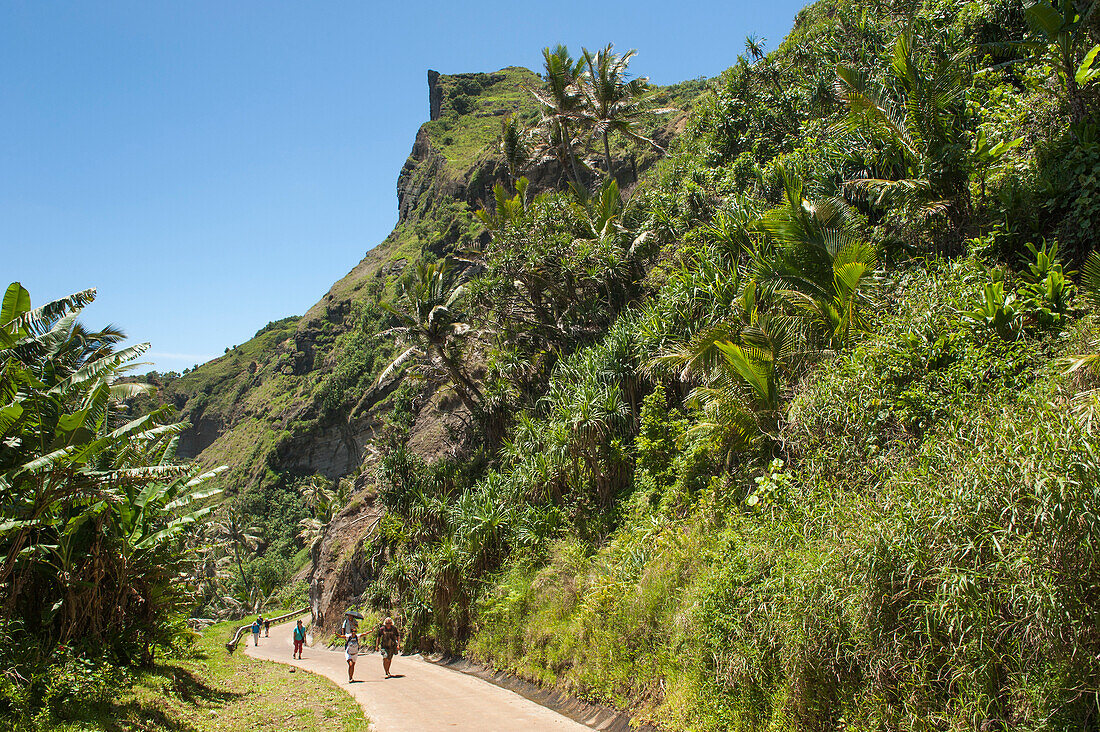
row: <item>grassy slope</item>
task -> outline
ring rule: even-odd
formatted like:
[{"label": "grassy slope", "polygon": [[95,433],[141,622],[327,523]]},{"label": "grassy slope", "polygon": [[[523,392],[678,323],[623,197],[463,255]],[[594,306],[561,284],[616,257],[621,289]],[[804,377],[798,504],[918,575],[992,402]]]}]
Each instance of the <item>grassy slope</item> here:
[{"label": "grassy slope", "polygon": [[[1098,441],[1066,407],[1066,393],[1054,367],[1056,357],[1081,350],[1096,333],[1096,322],[1085,317],[1067,330],[1032,333],[1024,342],[1004,343],[961,325],[955,303],[976,298],[987,273],[972,260],[909,276],[888,294],[900,306],[857,351],[810,374],[792,400],[784,435],[795,458],[778,472],[748,465],[699,494],[668,484],[660,507],[640,495],[627,507],[625,524],[598,550],[571,539],[556,544],[547,563],[512,564],[482,605],[472,655],[533,679],[639,712],[639,716],[681,730],[831,728],[843,717],[851,729],[880,729],[890,721],[926,719],[932,728],[963,729],[969,719],[1003,715],[1026,728],[1044,727],[1032,714],[1036,706],[1073,719],[1082,711],[1066,673],[1089,679],[1097,664],[1073,659],[1073,640],[1087,631],[1097,525],[1086,518],[1097,507]],[[762,508],[748,510],[740,500],[764,479],[771,489]],[[905,346],[905,333],[932,332],[932,343]],[[1065,518],[1066,505],[1080,506],[1081,525]],[[1064,573],[1070,566],[1082,572],[1078,580]]]},{"label": "grassy slope", "polygon": [[452,170],[465,173],[476,163],[483,152],[495,144],[499,138],[501,117],[510,113],[527,122],[533,121],[537,112],[533,98],[523,87],[540,83],[538,76],[524,67],[508,67],[492,74],[473,74],[441,75],[438,82],[442,92],[440,119],[428,122],[425,126],[434,146],[442,152]]},{"label": "grassy slope", "polygon": [[239,730],[354,732],[368,729],[360,705],[327,678],[300,671],[290,674],[289,667],[254,659],[241,652],[230,654],[224,648],[225,639],[231,634],[234,624],[226,623],[209,627],[198,640],[191,658],[161,661],[154,670],[138,673],[132,687],[104,707],[83,709],[79,718],[52,728],[62,732],[88,731],[203,732]]}]

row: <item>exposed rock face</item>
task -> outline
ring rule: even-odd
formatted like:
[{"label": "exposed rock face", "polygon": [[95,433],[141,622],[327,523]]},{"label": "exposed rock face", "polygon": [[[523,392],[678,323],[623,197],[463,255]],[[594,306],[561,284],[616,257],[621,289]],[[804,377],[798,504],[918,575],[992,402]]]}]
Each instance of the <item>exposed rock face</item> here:
[{"label": "exposed rock face", "polygon": [[429,133],[422,127],[417,135],[411,152],[398,177],[397,190],[399,221],[403,222],[416,219],[418,213],[429,210],[434,202],[442,196],[452,193],[456,187],[453,182],[441,180],[440,173],[446,163],[444,157],[433,148]]},{"label": "exposed rock face", "polygon": [[187,459],[193,459],[209,446],[221,435],[225,428],[223,420],[218,417],[209,418],[204,416],[200,412],[198,416],[190,414],[191,427],[180,434],[177,453],[180,458]]},{"label": "exposed rock face", "polygon": [[280,471],[304,475],[320,474],[334,481],[353,471],[361,464],[364,450],[377,436],[381,427],[381,423],[377,418],[354,420],[349,423],[332,419],[329,424],[280,442],[274,454],[273,467]]},{"label": "exposed rock face", "polygon": [[364,491],[357,494],[352,500],[330,523],[320,541],[312,549],[312,565],[308,579],[310,590],[310,604],[315,625],[319,626],[323,633],[334,633],[339,629],[343,615],[353,598],[357,598],[376,579],[386,559],[379,553],[372,553],[370,539],[377,531],[382,514],[369,491]]},{"label": "exposed rock face", "polygon": [[433,70],[428,70],[427,75],[429,90],[430,121],[434,121],[439,119],[441,114],[442,96],[442,90],[438,82],[441,73]]}]

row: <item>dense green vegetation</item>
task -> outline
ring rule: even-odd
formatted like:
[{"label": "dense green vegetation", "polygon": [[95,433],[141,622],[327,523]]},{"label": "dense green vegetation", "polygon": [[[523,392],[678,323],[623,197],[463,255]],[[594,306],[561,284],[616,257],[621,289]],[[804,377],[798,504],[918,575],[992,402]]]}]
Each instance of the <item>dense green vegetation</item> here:
[{"label": "dense green vegetation", "polygon": [[127,667],[152,665],[156,649],[170,647],[181,631],[179,614],[191,605],[207,548],[191,530],[213,509],[209,502],[221,491],[202,486],[213,475],[175,458],[181,425],[166,420],[163,408],[131,420],[123,402],[142,390],[142,385],[118,381],[148,344],[115,349],[124,336],[116,329],[88,330],[76,318],[96,294],[92,289],[33,309],[29,293],[17,282],[7,288],[0,311],[0,526],[2,608],[0,615],[0,716],[18,725],[47,722],[77,700],[83,684],[96,693],[111,688]]},{"label": "dense green vegetation", "polygon": [[[402,618],[413,641],[471,655],[674,729],[1091,729],[1100,720],[1100,596],[1096,363],[1100,363],[1100,79],[1100,15],[1087,0],[821,1],[801,11],[790,35],[772,52],[750,37],[743,57],[718,79],[658,90],[627,74],[632,53],[546,48],[541,78],[523,69],[439,77],[440,115],[422,129],[428,143],[402,171],[402,219],[393,235],[300,320],[276,321],[221,358],[186,374],[149,377],[160,398],[142,401],[140,384],[116,379],[136,350],[113,351],[117,332],[88,333],[73,319],[89,293],[33,311],[22,288],[9,288],[0,322],[4,606],[0,709],[12,719],[49,721],[68,675],[98,689],[173,643],[179,609],[238,614],[301,594],[301,586],[281,589],[355,490],[375,481],[385,513],[361,555],[385,559],[363,601]],[[378,453],[340,480],[286,467],[297,439],[326,430],[346,431],[375,414]],[[231,495],[209,522],[201,522],[212,498],[174,458],[176,427],[157,402],[170,401],[210,435],[200,465],[234,464],[218,481]],[[409,445],[428,403],[454,414],[443,458],[427,460]]]},{"label": "dense green vegetation", "polygon": [[[759,40],[696,101],[668,156],[624,196],[602,143],[605,122],[594,91],[610,69],[630,58],[547,49],[538,120],[527,114],[501,132],[514,183],[479,214],[490,240],[484,247],[423,266],[392,306],[412,342],[395,369],[411,362],[452,384],[472,416],[465,454],[427,464],[394,439],[377,469],[387,514],[375,541],[391,558],[370,594],[375,605],[399,608],[413,636],[630,709],[672,729],[1091,729],[1097,722],[1096,547],[1100,527],[1091,356],[1095,352],[1100,117],[1092,50],[1100,38],[1095,2],[822,2],[801,12],[790,37],[768,54]],[[512,155],[523,139],[551,139],[572,186],[533,196],[523,178],[525,155]],[[615,94],[625,94],[626,77],[609,71]],[[628,95],[654,107],[642,84]]]}]

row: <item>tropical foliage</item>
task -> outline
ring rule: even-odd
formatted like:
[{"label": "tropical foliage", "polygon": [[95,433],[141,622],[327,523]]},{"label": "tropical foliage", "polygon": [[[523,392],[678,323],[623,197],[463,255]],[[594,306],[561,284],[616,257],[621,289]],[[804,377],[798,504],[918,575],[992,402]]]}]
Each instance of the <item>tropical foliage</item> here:
[{"label": "tropical foliage", "polygon": [[[1062,729],[1094,727],[1100,682],[1097,607],[1097,365],[1100,336],[1100,141],[1095,2],[821,1],[801,11],[790,35],[772,52],[759,37],[659,136],[653,121],[671,111],[610,45],[575,59],[564,45],[543,49],[543,78],[528,85],[539,113],[511,108],[482,150],[501,154],[462,183],[489,203],[449,202],[433,220],[423,195],[405,223],[418,244],[404,268],[381,271],[344,315],[329,309],[315,319],[318,343],[342,339],[328,373],[280,351],[279,374],[303,371],[317,424],[345,426],[374,408],[385,415],[353,485],[374,490],[383,517],[344,560],[372,581],[361,600],[402,618],[413,644],[472,654],[493,664],[625,709],[669,729]],[[149,536],[159,536],[205,500],[189,476],[169,469],[168,427],[110,422],[113,383],[93,406],[91,376],[74,378],[91,355],[10,378],[10,393],[77,389],[37,451],[18,455],[3,490],[102,439],[137,441],[144,469],[124,475],[142,487],[123,500],[121,476],[105,485],[88,477],[137,465],[92,459],[79,463],[80,499],[48,525],[4,524],[13,568],[4,578],[61,603],[37,628],[59,634],[74,600],[40,577],[75,515],[102,503],[103,516],[146,495],[170,512]],[[250,610],[270,600],[294,550],[307,557],[351,493],[350,480],[273,472],[265,463],[259,489],[240,495],[191,538],[204,606]],[[455,76],[445,118],[427,131],[455,133],[483,80]],[[663,158],[640,176],[625,172],[631,149]],[[2,428],[23,430],[23,408],[8,398]],[[41,520],[34,502],[12,506],[11,522]],[[112,333],[80,334],[98,360]],[[53,349],[53,324],[35,331],[40,355]],[[56,324],[84,302],[78,297],[41,320]],[[473,142],[441,137],[444,155]],[[444,426],[423,424],[429,411],[447,414]],[[340,337],[326,323],[351,323]]]},{"label": "tropical foliage", "polygon": [[119,380],[148,345],[115,348],[125,336],[115,328],[90,331],[77,318],[95,296],[92,289],[34,308],[27,290],[15,282],[6,290],[0,315],[0,507],[2,629],[11,640],[2,649],[8,682],[0,702],[13,720],[45,700],[38,668],[63,660],[65,647],[123,664],[150,664],[156,648],[169,646],[177,634],[178,613],[191,605],[206,546],[195,541],[195,530],[212,510],[211,500],[220,491],[202,486],[211,475],[175,458],[180,425],[169,422],[163,409],[132,420],[126,413],[124,402],[144,386]]},{"label": "tropical foliage", "polygon": [[[674,729],[977,728],[1087,725],[1096,696],[1077,680],[1096,678],[1091,559],[1071,547],[1093,542],[1094,405],[1095,304],[1078,297],[1075,267],[1083,265],[1082,291],[1091,297],[1096,272],[1092,176],[1097,174],[1092,6],[1000,3],[825,3],[803,10],[790,37],[773,53],[752,37],[738,63],[708,86],[657,168],[624,191],[608,139],[641,142],[631,121],[645,112],[644,85],[625,78],[632,55],[545,48],[544,87],[530,89],[543,109],[529,157],[509,154],[510,180],[478,214],[486,232],[479,247],[454,253],[448,282],[433,302],[461,306],[462,340],[452,356],[480,391],[479,413],[454,457],[427,464],[402,445],[390,446],[377,471],[386,514],[374,556],[390,556],[368,597],[403,614],[413,636],[615,704]],[[531,195],[522,162],[556,161],[568,180],[559,190]],[[503,130],[501,150],[520,150],[514,118]]]}]

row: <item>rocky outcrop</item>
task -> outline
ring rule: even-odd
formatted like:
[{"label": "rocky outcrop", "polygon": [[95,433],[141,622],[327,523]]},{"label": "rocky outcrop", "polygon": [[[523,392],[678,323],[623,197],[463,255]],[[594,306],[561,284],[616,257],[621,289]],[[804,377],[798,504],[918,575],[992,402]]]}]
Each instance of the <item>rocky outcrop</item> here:
[{"label": "rocky outcrop", "polygon": [[207,417],[200,412],[199,415],[189,415],[191,426],[180,434],[177,450],[177,454],[180,458],[190,460],[196,457],[216,440],[225,431],[225,423],[219,416]]},{"label": "rocky outcrop", "polygon": [[442,90],[439,82],[440,72],[428,69],[427,77],[429,88],[429,120],[434,121],[439,119],[441,114],[442,96]]},{"label": "rocky outcrop", "polygon": [[[396,381],[370,385],[381,365],[372,361],[357,372],[348,366],[371,350],[353,337],[365,321],[363,314],[394,293],[396,282],[424,251],[441,258],[480,235],[464,208],[476,208],[491,199],[494,185],[512,181],[496,147],[502,118],[513,113],[526,124],[538,119],[534,99],[523,87],[539,82],[537,76],[526,69],[511,67],[492,73],[446,75],[428,71],[429,120],[419,130],[397,180],[398,225],[386,240],[371,250],[300,319],[254,339],[179,380],[174,404],[193,425],[180,439],[180,453],[208,465],[230,464],[226,488],[243,494],[274,481],[289,481],[301,475],[323,475],[333,481],[356,474],[356,498],[336,517],[312,552],[311,603],[324,628],[333,628],[346,605],[360,602],[386,559],[370,547],[382,510],[374,504],[371,462],[372,444],[380,438]],[[407,449],[429,461],[463,449],[453,441],[470,417],[457,401],[427,386],[424,403],[406,436]],[[530,194],[563,187],[563,169],[554,161],[543,161],[526,171]]]},{"label": "rocky outcrop", "polygon": [[330,420],[326,424],[280,442],[271,457],[270,464],[275,471],[301,475],[322,475],[334,481],[349,474],[361,465],[365,448],[378,436],[382,424],[376,417],[345,422],[338,419]]},{"label": "rocky outcrop", "polygon": [[399,223],[418,219],[425,212],[430,210],[433,204],[444,196],[453,195],[459,183],[451,180],[441,174],[445,165],[445,158],[433,148],[429,133],[422,127],[417,135],[411,152],[398,176],[397,189]]},{"label": "rocky outcrop", "polygon": [[329,524],[320,540],[311,550],[312,564],[308,580],[310,591],[310,603],[314,625],[321,628],[322,633],[335,633],[339,627],[345,611],[354,598],[358,597],[376,580],[386,558],[381,551],[373,549],[370,539],[378,530],[382,513],[369,489],[362,489]]}]

